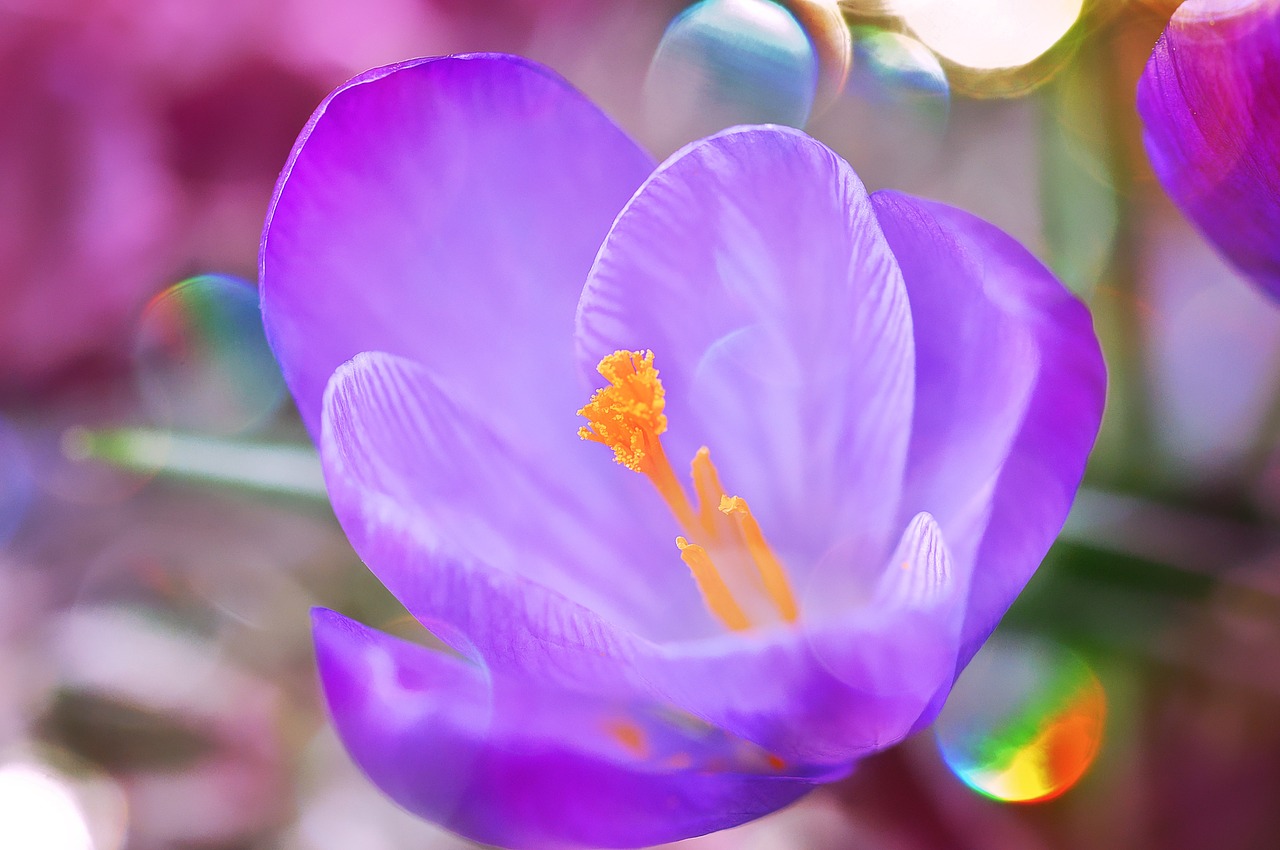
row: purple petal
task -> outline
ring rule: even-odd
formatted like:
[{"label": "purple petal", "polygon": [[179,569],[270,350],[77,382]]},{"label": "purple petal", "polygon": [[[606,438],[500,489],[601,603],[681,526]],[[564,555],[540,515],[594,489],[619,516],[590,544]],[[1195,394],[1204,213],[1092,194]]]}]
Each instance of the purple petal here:
[{"label": "purple petal", "polygon": [[668,454],[678,464],[688,461],[700,445],[708,445],[729,491],[747,498],[771,541],[796,573],[803,574],[830,548],[855,536],[880,545],[874,564],[887,555],[909,433],[913,370],[910,317],[902,281],[863,188],[847,164],[820,143],[797,131],[772,127],[737,128],[687,147],[660,167],[621,214],[605,241],[579,304],[577,339],[581,369],[589,371],[602,356],[617,349],[652,349],[667,388]]},{"label": "purple petal", "polygon": [[782,772],[764,751],[698,722],[637,698],[608,700],[556,690],[515,675],[500,675],[459,657],[410,644],[369,629],[335,613],[319,609],[313,613],[317,659],[330,712],[348,751],[370,778],[403,807],[474,840],[513,848],[632,847],[688,837],[737,825],[792,802],[813,786],[813,778]]},{"label": "purple petal", "polygon": [[652,160],[594,106],[553,73],[527,60],[500,55],[472,55],[413,61],[368,72],[339,88],[320,106],[298,141],[277,185],[262,242],[260,264],[263,310],[269,337],[312,436],[319,433],[321,399],[328,378],[339,365],[362,351],[381,350],[415,359],[486,406],[506,427],[538,447],[576,441],[574,412],[584,400],[571,363],[572,312],[593,257],[613,218],[652,168]]},{"label": "purple petal", "polygon": [[1105,369],[1088,311],[1021,245],[994,226],[954,208],[896,193],[878,192],[873,199],[878,217],[903,271],[911,303],[917,359],[917,393],[907,477],[901,505],[904,516],[923,510],[935,516],[961,570],[973,572],[961,663],[965,662],[987,637],[1040,562],[1064,522],[1099,426],[1105,393]]},{"label": "purple petal", "polygon": [[490,429],[485,417],[465,407],[451,386],[446,390],[421,367],[391,355],[367,352],[340,368],[331,380],[325,403],[321,449],[331,500],[353,545],[383,582],[419,617],[460,624],[469,608],[491,608],[484,598],[456,598],[446,591],[463,589],[440,574],[425,583],[422,577],[473,561],[496,574],[475,578],[481,591],[492,592],[497,584],[543,596],[554,595],[596,613],[615,627],[654,637],[683,636],[717,631],[673,543],[675,523],[645,480],[613,464],[608,455],[575,439],[567,456],[523,454]]},{"label": "purple petal", "polygon": [[1280,3],[1233,0],[1189,0],[1177,10],[1148,62],[1138,88],[1137,105],[1145,126],[1144,138],[1151,163],[1168,193],[1182,210],[1231,261],[1274,296],[1280,296],[1280,158]]}]

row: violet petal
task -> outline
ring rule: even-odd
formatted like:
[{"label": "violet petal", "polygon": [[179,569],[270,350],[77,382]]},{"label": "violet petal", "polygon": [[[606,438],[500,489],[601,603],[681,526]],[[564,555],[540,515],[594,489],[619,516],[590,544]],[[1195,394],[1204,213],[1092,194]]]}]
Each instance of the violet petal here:
[{"label": "violet petal", "polygon": [[902,513],[928,511],[936,517],[961,569],[973,571],[961,667],[987,637],[1041,561],[1065,521],[1099,426],[1105,393],[1105,368],[1087,309],[1027,250],[993,225],[955,208],[897,193],[879,192],[873,198],[879,220],[902,268],[915,322],[918,387]]},{"label": "violet petal", "polygon": [[[567,603],[554,621],[574,620],[568,609],[588,608],[614,627],[659,639],[718,632],[672,542],[677,531],[670,516],[646,480],[614,464],[606,453],[575,438],[567,457],[522,453],[492,430],[488,419],[467,407],[420,366],[390,355],[366,352],[336,371],[326,395],[320,446],[329,491],[336,512],[355,548],[374,572],[416,615],[435,621],[464,621],[468,610],[492,610],[492,602],[468,596],[462,589],[475,581],[485,594],[511,588],[515,606],[522,592],[544,597],[543,614],[559,607],[552,596]],[[446,578],[445,573],[471,563],[492,575]],[[552,635],[530,621],[503,624],[504,633],[522,624],[546,639]],[[594,475],[588,460],[602,461],[607,478]]]},{"label": "violet petal", "polygon": [[683,838],[737,825],[795,801],[815,784],[814,778],[783,770],[763,750],[661,706],[638,699],[604,699],[558,690],[515,674],[499,674],[461,658],[399,640],[319,608],[313,614],[317,661],[331,715],[348,751],[369,777],[402,806],[473,840],[513,848],[634,847]]},{"label": "violet petal", "polygon": [[[574,306],[592,259],[615,215],[652,168],[652,160],[587,99],[541,65],[511,56],[471,55],[412,61],[371,71],[340,87],[324,101],[302,133],[280,178],[263,233],[260,262],[263,313],[270,341],[310,431],[318,437],[323,389],[335,368],[362,351],[381,350],[413,358],[502,414],[531,445],[572,444],[582,389],[573,376],[570,344]],[[513,368],[512,351],[521,351],[519,368]]]},{"label": "violet petal", "polygon": [[729,492],[747,498],[769,538],[792,568],[802,573],[846,535],[857,534],[882,546],[873,564],[889,554],[911,416],[912,376],[911,322],[901,276],[878,226],[865,191],[847,164],[817,140],[780,126],[735,128],[687,147],[659,167],[622,212],[601,249],[578,308],[577,344],[582,371],[614,349],[652,349],[667,389],[667,453],[678,466],[688,462],[700,445],[708,446]]},{"label": "violet petal", "polygon": [[1280,4],[1266,0],[1188,0],[1176,11],[1149,60],[1138,87],[1137,106],[1145,127],[1144,140],[1153,168],[1172,199],[1222,253],[1272,295],[1280,297],[1280,157]]}]

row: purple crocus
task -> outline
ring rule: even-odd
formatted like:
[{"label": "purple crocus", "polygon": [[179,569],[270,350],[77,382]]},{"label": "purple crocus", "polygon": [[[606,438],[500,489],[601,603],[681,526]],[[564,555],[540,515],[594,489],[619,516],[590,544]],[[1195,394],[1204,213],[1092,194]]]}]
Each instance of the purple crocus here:
[{"label": "purple crocus", "polygon": [[778,127],[735,128],[687,147],[660,166],[554,73],[514,56],[476,55],[414,61],[365,73],[330,95],[307,126],[283,169],[260,253],[263,308],[269,336],[322,457],[334,510],[360,556],[407,608],[454,651],[411,645],[324,609],[313,614],[318,664],[332,717],[351,755],[383,790],[405,807],[475,840],[509,847],[638,846],[706,833],[776,810],[931,721],[954,680],[1035,569],[1063,522],[1099,424],[1106,378],[1088,312],[1024,249],[992,225],[944,205],[885,191],[869,197],[847,163],[805,133]]},{"label": "purple crocus", "polygon": [[1138,108],[1145,125],[1144,139],[1153,166],[1164,188],[1187,216],[1230,261],[1271,294],[1280,298],[1280,3],[1275,0],[1189,0],[1178,8],[1155,48],[1138,86]]}]

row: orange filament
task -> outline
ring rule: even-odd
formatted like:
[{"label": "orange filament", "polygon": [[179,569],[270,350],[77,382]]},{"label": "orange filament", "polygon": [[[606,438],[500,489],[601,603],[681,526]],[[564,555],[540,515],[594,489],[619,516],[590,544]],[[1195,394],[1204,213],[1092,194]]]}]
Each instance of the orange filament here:
[{"label": "orange filament", "polygon": [[701,529],[709,541],[732,540],[735,535],[734,523],[718,509],[725,494],[719,479],[718,471],[710,459],[709,449],[704,446],[697,451],[691,465],[691,471],[695,493],[699,507],[699,521]]},{"label": "orange filament", "polygon": [[[618,463],[650,479],[687,535],[702,543],[692,543],[684,536],[675,539],[682,559],[690,570],[708,608],[728,629],[741,630],[750,628],[752,623],[733,593],[764,594],[784,622],[795,622],[799,613],[784,567],[770,548],[743,498],[726,496],[707,447],[699,448],[690,467],[698,506],[696,511],[663,450],[660,435],[666,431],[665,392],[653,362],[653,351],[617,351],[602,359],[597,368],[609,385],[596,391],[588,404],[577,412],[588,421],[578,432],[581,438],[611,447]],[[734,578],[733,589],[712,559],[712,555],[731,567]],[[747,558],[755,565],[758,581],[742,569]]]},{"label": "orange filament", "polygon": [[733,597],[724,579],[715,567],[705,549],[699,545],[689,543],[684,536],[676,537],[676,544],[683,561],[690,569],[709,609],[731,630],[740,631],[748,629],[751,625],[745,614]]},{"label": "orange filament", "polygon": [[798,609],[784,568],[765,540],[758,524],[744,499],[737,497],[722,496],[719,507],[721,512],[734,518],[766,590],[782,618],[787,622],[795,622],[798,616]]}]

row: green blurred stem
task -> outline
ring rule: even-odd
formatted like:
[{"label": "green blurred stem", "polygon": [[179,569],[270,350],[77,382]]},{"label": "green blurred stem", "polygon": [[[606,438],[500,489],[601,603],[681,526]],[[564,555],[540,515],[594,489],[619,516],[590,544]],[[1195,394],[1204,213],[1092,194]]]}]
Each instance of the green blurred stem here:
[{"label": "green blurred stem", "polygon": [[311,445],[260,443],[151,429],[117,429],[94,431],[79,428],[70,430],[63,436],[63,451],[70,458],[77,460],[96,460],[132,472],[326,503],[328,499],[318,456]]},{"label": "green blurred stem", "polygon": [[1111,174],[1118,207],[1116,243],[1110,277],[1119,297],[1113,302],[1118,344],[1113,348],[1120,356],[1114,366],[1120,380],[1120,391],[1112,397],[1124,405],[1123,437],[1121,442],[1124,448],[1118,479],[1131,486],[1150,486],[1159,463],[1152,392],[1145,356],[1149,346],[1140,306],[1144,301],[1139,282],[1140,266],[1138,254],[1136,226],[1140,209],[1135,202],[1134,175],[1146,164],[1132,161],[1135,148],[1131,141],[1137,130],[1133,91],[1125,83],[1123,46],[1117,33],[1113,30],[1097,41],[1100,49],[1105,51],[1105,111],[1110,147]]}]

